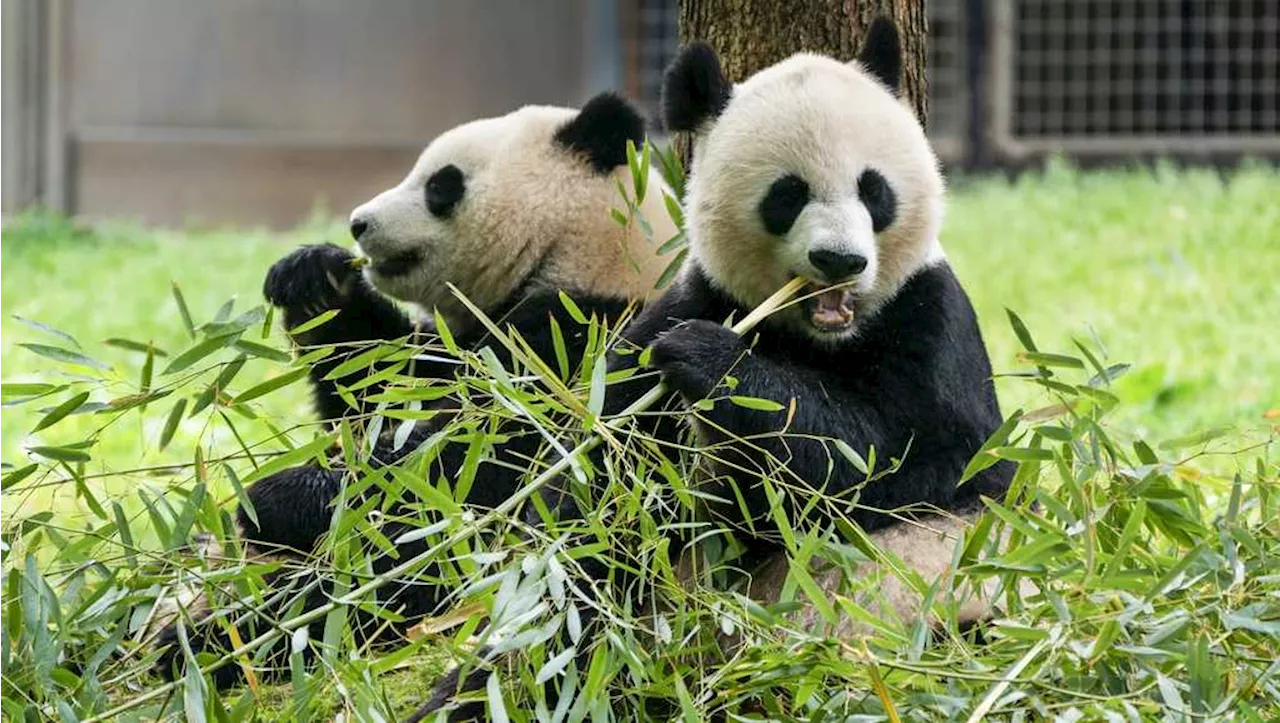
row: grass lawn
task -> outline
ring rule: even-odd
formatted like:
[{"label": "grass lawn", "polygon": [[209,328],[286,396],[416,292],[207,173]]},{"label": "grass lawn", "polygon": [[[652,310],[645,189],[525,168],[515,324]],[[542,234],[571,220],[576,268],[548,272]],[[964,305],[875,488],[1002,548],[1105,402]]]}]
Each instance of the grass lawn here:
[{"label": "grass lawn", "polygon": [[[1255,164],[1225,173],[1171,168],[1083,172],[1055,163],[1045,171],[1014,179],[966,178],[954,182],[942,245],[976,305],[997,374],[1023,368],[1005,308],[1020,315],[1043,350],[1072,352],[1074,339],[1105,350],[1105,362],[1133,365],[1112,389],[1122,402],[1109,422],[1155,444],[1211,428],[1227,428],[1221,456],[1205,462],[1215,472],[1208,497],[1214,508],[1197,511],[1196,529],[1209,530],[1237,470],[1257,475],[1249,495],[1274,474],[1274,445],[1229,453],[1275,436],[1280,394],[1280,170]],[[28,452],[32,447],[62,447],[94,438],[93,457],[75,479],[67,475],[39,475],[5,487],[3,514],[7,554],[17,521],[36,516],[75,544],[79,532],[115,522],[110,503],[119,503],[141,547],[154,543],[140,489],[158,499],[192,483],[192,472],[173,473],[249,449],[281,449],[272,426],[288,429],[311,422],[305,389],[299,383],[253,402],[256,419],[208,408],[198,414],[170,415],[173,399],[154,399],[144,414],[73,414],[34,434],[32,430],[72,393],[64,389],[38,400],[12,405],[33,390],[16,384],[72,384],[87,374],[99,380],[84,403],[110,404],[137,392],[146,354],[104,342],[112,338],[152,344],[168,354],[154,361],[155,390],[179,383],[207,384],[233,355],[225,350],[165,377],[194,344],[171,286],[176,283],[197,327],[206,321],[232,319],[261,303],[260,282],[271,263],[301,242],[346,241],[340,224],[320,221],[288,233],[191,229],[176,233],[113,223],[85,229],[44,214],[7,219],[0,248],[3,268],[2,376],[6,386],[0,454],[7,474],[42,459]],[[1165,591],[1182,584],[1173,549],[1186,544],[1173,530],[1141,561],[1165,578],[1155,589]],[[254,357],[232,381],[231,395],[288,372],[289,363]],[[1047,404],[1031,385],[1002,378],[997,384],[1005,413]],[[19,344],[51,345],[101,362],[100,367],[59,365]],[[1040,638],[1028,637],[1013,659],[973,661],[973,669],[996,676],[1022,656],[1035,661]],[[1203,635],[1188,642],[1197,675],[1233,679],[1234,674],[1211,666]],[[289,348],[281,332],[258,321],[242,337],[278,351]],[[409,704],[427,676],[421,667],[398,674],[412,690],[388,692],[396,708]],[[1103,601],[1099,609],[1063,624],[1070,633],[1114,613]],[[219,474],[211,486],[217,500],[230,504],[233,494]],[[288,710],[290,693],[274,691],[263,706]],[[341,680],[349,690],[362,673],[343,669]],[[1105,488],[1088,488],[1109,515]],[[5,558],[6,575],[21,565],[15,552]],[[1275,554],[1240,538],[1255,557]],[[1124,584],[1135,590],[1150,582],[1136,577]],[[1081,584],[1081,599],[1102,594]],[[1105,627],[1092,640],[1120,634]],[[136,693],[112,691],[113,701]]]}]

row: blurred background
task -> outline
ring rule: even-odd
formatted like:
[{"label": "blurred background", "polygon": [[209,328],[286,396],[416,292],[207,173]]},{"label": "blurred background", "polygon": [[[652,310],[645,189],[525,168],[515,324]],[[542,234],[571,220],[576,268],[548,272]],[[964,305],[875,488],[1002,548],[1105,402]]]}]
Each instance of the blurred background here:
[{"label": "blurred background", "polygon": [[[339,214],[400,179],[425,141],[454,124],[532,103],[576,105],[595,92],[616,87],[653,110],[663,69],[677,47],[676,0],[366,0],[3,0],[3,210],[8,214],[35,204],[93,219],[123,217],[161,225],[211,224],[292,227],[319,207]],[[1233,163],[1245,156],[1280,157],[1280,2],[1270,0],[930,0],[930,132],[944,161],[960,168],[1020,167],[1057,152],[1086,164],[1142,156],[1166,156],[1198,162]]]}]

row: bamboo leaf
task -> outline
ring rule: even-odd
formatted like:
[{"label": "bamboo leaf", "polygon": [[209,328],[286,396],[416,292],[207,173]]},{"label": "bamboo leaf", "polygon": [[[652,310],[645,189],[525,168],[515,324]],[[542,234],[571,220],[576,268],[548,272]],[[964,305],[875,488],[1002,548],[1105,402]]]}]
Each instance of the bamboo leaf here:
[{"label": "bamboo leaf", "polygon": [[338,315],[340,311],[339,309],[332,309],[326,311],[307,321],[293,328],[288,330],[289,335],[296,336],[312,330],[326,323]]},{"label": "bamboo leaf", "polygon": [[1225,436],[1232,431],[1232,427],[1217,427],[1192,434],[1167,440],[1160,443],[1157,448],[1168,451],[1182,449],[1190,447],[1198,447]]},{"label": "bamboo leaf", "polygon": [[247,487],[259,480],[282,470],[318,460],[320,456],[334,441],[335,434],[331,433],[319,437],[304,445],[277,456],[259,467],[244,480],[243,484]]},{"label": "bamboo leaf", "polygon": [[19,468],[5,475],[0,482],[0,490],[7,490],[28,477],[39,468],[38,464],[32,463]]},{"label": "bamboo leaf", "polygon": [[20,323],[37,330],[53,335],[79,349],[81,346],[73,336],[65,332],[45,324],[16,315],[12,315],[11,318]]},{"label": "bamboo leaf", "polygon": [[161,375],[169,375],[185,370],[197,362],[232,344],[236,340],[237,333],[229,335],[209,338],[199,342],[174,358],[163,371]]},{"label": "bamboo leaf", "polygon": [[1122,532],[1102,573],[1103,580],[1110,580],[1119,573],[1127,556],[1129,548],[1138,537],[1142,529],[1146,513],[1146,500],[1139,500],[1130,513]]},{"label": "bamboo leaf", "polygon": [[65,445],[67,446],[33,446],[28,448],[28,452],[50,459],[63,462],[86,462],[91,459],[91,455],[79,446]]},{"label": "bamboo leaf", "polygon": [[57,385],[45,383],[2,383],[0,387],[0,395],[5,398],[20,397],[35,397],[42,396],[65,389],[67,385]]},{"label": "bamboo leaf", "polygon": [[126,350],[146,354],[151,353],[159,357],[168,357],[167,352],[149,343],[143,343],[123,338],[115,337],[111,337],[102,342],[107,345]]},{"label": "bamboo leaf", "polygon": [[502,696],[500,677],[495,669],[490,673],[486,688],[489,707],[488,710],[490,718],[494,723],[509,723],[509,719]]},{"label": "bamboo leaf", "polygon": [[584,326],[588,324],[587,318],[572,298],[562,290],[558,292],[560,301],[563,306],[573,319],[578,323]]},{"label": "bamboo leaf", "polygon": [[171,282],[172,292],[178,308],[183,324],[189,335],[192,339],[196,338],[195,326],[192,319],[190,312],[183,295],[177,282]]},{"label": "bamboo leaf", "polygon": [[1016,355],[1022,360],[1039,366],[1083,369],[1085,365],[1083,361],[1077,358],[1067,355],[1039,352],[1025,351]]},{"label": "bamboo leaf", "polygon": [[21,343],[17,345],[40,356],[64,363],[73,364],[104,370],[111,369],[109,365],[93,359],[81,353],[47,345],[32,343]]},{"label": "bamboo leaf", "polygon": [[607,356],[601,355],[596,358],[593,366],[588,401],[588,410],[593,417],[598,417],[602,413],[605,396],[605,384],[607,373]]},{"label": "bamboo leaf", "polygon": [[657,251],[657,255],[665,255],[677,249],[687,246],[687,239],[684,231],[680,231],[662,244]]},{"label": "bamboo leaf", "polygon": [[82,406],[88,399],[90,392],[84,391],[71,397],[48,412],[37,424],[32,430],[32,433],[38,432],[52,426]]},{"label": "bamboo leaf", "polygon": [[140,374],[139,388],[141,393],[146,393],[150,392],[154,373],[154,364],[156,356],[152,349],[146,356]]},{"label": "bamboo leaf", "polygon": [[303,367],[291,370],[278,376],[260,383],[244,391],[232,400],[231,405],[236,406],[240,405],[294,383],[308,375],[309,369]]},{"label": "bamboo leaf", "polygon": [[1053,461],[1054,453],[1050,450],[1046,449],[1022,447],[998,447],[990,451],[993,455],[1001,459],[1020,462]]},{"label": "bamboo leaf", "polygon": [[839,453],[857,469],[860,473],[865,475],[870,474],[870,470],[865,459],[844,440],[836,438],[832,440],[834,445]]},{"label": "bamboo leaf", "polygon": [[662,273],[655,285],[655,289],[663,289],[675,278],[689,252],[689,248],[686,244]]},{"label": "bamboo leaf", "polygon": [[729,399],[732,404],[747,409],[769,412],[777,412],[784,409],[784,405],[771,400],[753,397],[739,396],[730,396]]},{"label": "bamboo leaf", "polygon": [[239,339],[233,344],[236,348],[253,356],[263,358],[282,363],[288,363],[292,360],[292,356],[287,352],[266,345],[253,342],[243,339]]},{"label": "bamboo leaf", "polygon": [[663,197],[664,205],[667,211],[669,217],[675,226],[682,229],[684,226],[684,214],[678,200],[671,194],[664,192]]},{"label": "bamboo leaf", "polygon": [[560,674],[572,659],[576,652],[575,648],[571,646],[562,651],[546,662],[539,670],[536,676],[535,683],[541,685]]},{"label": "bamboo leaf", "polygon": [[231,382],[244,366],[247,358],[245,354],[240,354],[220,371],[214,382],[209,385],[195,401],[190,412],[190,416],[194,417],[218,399],[219,395],[224,394],[228,388]]},{"label": "bamboo leaf", "polygon": [[1032,352],[1038,351],[1034,342],[1027,328],[1024,323],[1016,313],[1011,310],[1006,308],[1006,313],[1011,326],[1015,334],[1025,351]]},{"label": "bamboo leaf", "polygon": [[137,563],[134,540],[129,522],[119,501],[113,499],[111,503],[117,534],[119,535],[128,566],[136,569]]},{"label": "bamboo leaf", "polygon": [[627,165],[631,175],[633,187],[635,194],[634,204],[639,205],[643,200],[643,187],[644,181],[641,176],[641,164],[638,158],[636,145],[632,139],[628,139],[625,150]]},{"label": "bamboo leaf", "polygon": [[158,448],[162,450],[170,443],[183,416],[187,405],[187,400],[185,397],[178,400],[171,409],[161,433]]}]

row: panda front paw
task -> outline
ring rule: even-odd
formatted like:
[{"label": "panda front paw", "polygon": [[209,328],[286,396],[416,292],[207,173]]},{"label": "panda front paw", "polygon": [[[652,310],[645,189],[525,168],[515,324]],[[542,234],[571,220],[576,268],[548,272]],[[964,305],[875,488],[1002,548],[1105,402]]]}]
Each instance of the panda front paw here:
[{"label": "panda front paw", "polygon": [[363,287],[361,274],[354,262],[356,257],[351,251],[330,243],[302,246],[275,263],[267,273],[263,288],[264,297],[274,306],[295,312],[301,312],[302,320],[314,317],[330,309],[340,307]]},{"label": "panda front paw", "polygon": [[694,400],[706,398],[746,350],[743,340],[731,330],[719,324],[704,320],[690,320],[682,323],[659,337],[652,346],[651,365],[662,373],[667,384],[687,399]]}]

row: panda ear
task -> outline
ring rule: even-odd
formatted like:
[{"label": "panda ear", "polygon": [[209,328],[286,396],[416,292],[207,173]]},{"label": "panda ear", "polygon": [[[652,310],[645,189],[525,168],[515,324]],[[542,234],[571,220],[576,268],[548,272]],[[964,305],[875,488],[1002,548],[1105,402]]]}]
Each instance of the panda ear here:
[{"label": "panda ear", "polygon": [[730,89],[715,51],[707,43],[695,42],[682,49],[665,74],[662,93],[662,104],[665,127],[672,132],[695,131],[708,120],[719,116],[730,100]]},{"label": "panda ear", "polygon": [[557,131],[553,140],[571,151],[584,155],[596,172],[604,174],[618,166],[626,164],[626,147],[628,139],[640,146],[645,138],[645,119],[630,103],[614,93],[605,91],[589,100],[575,117]]},{"label": "panda ear", "polygon": [[897,95],[900,89],[902,72],[902,53],[900,37],[896,26],[890,18],[881,16],[873,20],[858,55],[857,60],[863,69],[885,85],[892,92]]}]

